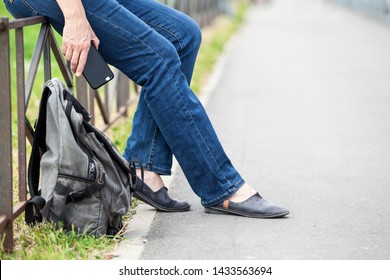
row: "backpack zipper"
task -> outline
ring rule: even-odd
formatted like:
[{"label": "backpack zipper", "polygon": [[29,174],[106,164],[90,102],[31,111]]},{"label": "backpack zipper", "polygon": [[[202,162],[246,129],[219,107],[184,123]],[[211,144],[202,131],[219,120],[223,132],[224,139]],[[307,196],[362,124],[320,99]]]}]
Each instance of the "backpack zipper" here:
[{"label": "backpack zipper", "polygon": [[92,161],[89,162],[88,173],[88,179],[91,181],[95,181],[96,177],[96,166],[94,162]]},{"label": "backpack zipper", "polygon": [[95,182],[88,179],[83,178],[68,174],[63,173],[59,173],[58,176],[64,178],[68,178],[73,180],[80,181],[88,183],[92,183]]},{"label": "backpack zipper", "polygon": [[96,162],[98,166],[99,172],[98,174],[99,176],[96,181],[97,183],[101,185],[104,184],[104,173],[105,175],[103,167],[101,163],[96,157],[97,156],[92,156],[92,157]]}]

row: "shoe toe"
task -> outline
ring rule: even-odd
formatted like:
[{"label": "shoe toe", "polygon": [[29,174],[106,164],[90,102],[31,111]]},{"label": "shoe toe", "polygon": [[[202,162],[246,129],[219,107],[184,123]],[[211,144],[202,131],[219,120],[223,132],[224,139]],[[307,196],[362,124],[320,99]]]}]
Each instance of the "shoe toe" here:
[{"label": "shoe toe", "polygon": [[182,201],[172,200],[173,203],[172,203],[170,207],[176,209],[188,209],[190,208],[190,204],[186,202]]},{"label": "shoe toe", "polygon": [[160,211],[169,212],[186,211],[190,209],[190,205],[186,202],[177,201],[171,198],[168,193],[168,189],[165,187],[163,187],[159,190],[155,192],[140,179],[138,177],[137,179],[135,190],[134,197],[154,207]]},{"label": "shoe toe", "polygon": [[286,209],[286,208],[278,206],[274,204],[270,204],[265,210],[264,208],[264,213],[269,214],[267,215],[278,217],[284,215],[282,216],[289,214],[289,210]]}]

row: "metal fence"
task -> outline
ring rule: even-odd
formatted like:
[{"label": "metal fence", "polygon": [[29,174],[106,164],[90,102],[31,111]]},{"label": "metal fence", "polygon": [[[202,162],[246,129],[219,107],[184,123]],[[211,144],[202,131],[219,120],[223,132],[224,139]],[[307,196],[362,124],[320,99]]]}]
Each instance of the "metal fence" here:
[{"label": "metal fence", "polygon": [[[129,79],[122,74],[118,72],[115,92],[115,96],[109,94],[107,85],[104,89],[104,97],[97,91],[90,88],[83,77],[74,80],[62,55],[52,30],[44,17],[35,17],[10,21],[6,18],[0,18],[0,94],[1,98],[0,109],[1,114],[0,123],[2,130],[0,137],[0,183],[0,233],[6,232],[4,247],[8,249],[13,248],[12,221],[23,213],[28,196],[26,185],[26,152],[27,140],[31,143],[34,135],[34,131],[26,115],[39,67],[43,55],[43,69],[45,81],[52,77],[52,51],[56,65],[60,70],[63,79],[70,91],[74,93],[79,92],[83,94],[76,95],[81,102],[93,115],[95,110],[95,100],[103,121],[102,130],[106,130],[121,116],[126,115],[128,106],[136,99],[130,97]],[[25,76],[24,33],[24,28],[36,24],[41,26],[26,78]],[[12,137],[17,137],[17,149],[18,155],[17,165],[18,179],[17,183],[18,203],[13,205],[14,166],[13,159],[14,148],[12,142]],[[10,35],[11,30],[15,32],[16,79],[11,78]],[[11,101],[12,91],[11,80],[16,82],[16,93],[17,129],[13,132],[12,106]],[[115,114],[112,114],[111,103],[114,97],[117,101]],[[138,88],[134,87],[137,93]]]},{"label": "metal fence", "polygon": [[202,27],[211,23],[215,17],[221,14],[228,14],[232,12],[232,3],[237,0],[160,0],[160,1],[185,13],[189,15],[198,22],[198,24]]},{"label": "metal fence", "polygon": [[[39,66],[43,60],[44,81],[52,78],[52,67],[59,67],[63,80],[72,93],[82,92],[77,97],[83,105],[91,114],[95,114],[95,103],[96,103],[103,121],[102,131],[106,129],[122,116],[126,116],[128,107],[136,98],[139,88],[120,72],[116,73],[116,79],[109,87],[105,86],[103,94],[91,89],[83,78],[74,79],[62,55],[52,29],[44,17],[35,17],[9,21],[9,18],[0,18],[0,124],[1,130],[0,141],[0,242],[4,241],[4,249],[11,252],[14,244],[13,237],[13,221],[23,213],[27,202],[29,198],[26,185],[26,151],[27,141],[32,142],[34,131],[26,114]],[[233,0],[164,0],[165,3],[190,15],[202,26],[210,24],[217,15],[231,13]],[[28,70],[25,77],[24,28],[32,25],[40,25],[40,30]],[[16,77],[11,77],[11,66],[10,35],[12,31],[15,35]],[[12,90],[11,81],[16,84],[16,93],[17,129],[13,130],[12,108],[11,103]],[[14,194],[13,154],[17,153],[18,180],[17,185],[18,201],[15,206],[13,200]],[[13,146],[13,137],[17,137],[17,152]],[[113,100],[117,100],[113,114],[111,106]],[[136,94],[130,94],[131,90]]]},{"label": "metal fence", "polygon": [[327,0],[329,1],[341,4],[356,10],[358,10],[365,13],[375,17],[380,20],[390,23],[390,0]]}]

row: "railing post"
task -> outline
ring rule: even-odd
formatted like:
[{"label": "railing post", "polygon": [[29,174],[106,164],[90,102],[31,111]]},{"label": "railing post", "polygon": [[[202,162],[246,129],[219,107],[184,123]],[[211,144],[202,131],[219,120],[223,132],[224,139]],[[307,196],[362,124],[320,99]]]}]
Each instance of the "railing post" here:
[{"label": "railing post", "polygon": [[89,103],[88,99],[89,95],[88,86],[87,82],[84,77],[77,77],[76,80],[76,85],[77,95],[76,95],[78,100],[88,112],[89,109]]},{"label": "railing post", "polygon": [[26,136],[25,97],[25,85],[24,83],[25,79],[24,46],[23,27],[15,29],[16,63],[16,71],[17,93],[17,106],[18,128],[18,170],[19,174],[18,178],[19,190],[19,201],[27,201],[26,180]]},{"label": "railing post", "polygon": [[13,186],[12,163],[12,150],[11,105],[11,93],[10,70],[10,40],[8,23],[9,23],[8,18],[0,18],[0,44],[1,48],[0,57],[0,96],[1,100],[0,105],[0,125],[2,133],[0,135],[0,207],[0,232],[4,232],[5,236],[4,243],[4,249],[11,252],[13,248],[13,225],[12,221],[13,209]]},{"label": "railing post", "polygon": [[47,36],[48,36],[44,43],[43,49],[44,67],[44,80],[45,82],[51,79],[52,78],[51,67],[51,52],[50,54],[51,49],[50,48],[51,44],[51,40],[49,36],[51,36],[50,33],[50,27],[49,23],[45,23],[43,24],[47,26],[48,33]]},{"label": "railing post", "polygon": [[117,97],[117,112],[118,112],[123,108],[127,108],[124,112],[124,116],[128,115],[127,107],[127,103],[129,98],[129,79],[121,72],[119,72],[117,78],[118,78],[116,87]]}]

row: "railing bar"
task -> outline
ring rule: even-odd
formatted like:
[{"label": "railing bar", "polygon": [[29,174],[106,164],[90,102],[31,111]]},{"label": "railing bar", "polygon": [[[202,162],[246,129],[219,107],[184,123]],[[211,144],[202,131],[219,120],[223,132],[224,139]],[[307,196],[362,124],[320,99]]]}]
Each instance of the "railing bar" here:
[{"label": "railing bar", "polygon": [[[117,99],[117,112],[123,105],[124,107],[129,97],[129,80],[127,76],[121,72],[119,72],[117,77],[118,79],[116,87]],[[125,116],[127,116],[127,110],[125,113]]]},{"label": "railing bar", "polygon": [[36,17],[32,17],[20,19],[16,19],[9,22],[9,29],[15,29],[38,24],[47,22],[46,18],[42,16],[38,16]]},{"label": "railing bar", "polygon": [[75,79],[77,80],[76,81],[77,97],[78,101],[82,104],[87,111],[89,111],[88,104],[89,106],[88,99],[88,85],[84,77],[79,77]]},{"label": "railing bar", "polygon": [[133,96],[135,97],[129,98],[129,99],[125,106],[122,106],[118,111],[112,118],[101,130],[103,132],[107,131],[118,119],[125,116],[127,109],[130,105],[134,103],[138,100],[138,96]]},{"label": "railing bar", "polygon": [[18,161],[19,189],[18,196],[20,201],[26,200],[26,141],[25,132],[26,128],[25,123],[25,98],[24,75],[24,43],[23,30],[24,29],[20,28],[15,29],[16,52],[17,92],[17,105],[18,127]]},{"label": "railing bar", "polygon": [[40,59],[43,51],[44,43],[47,38],[48,33],[49,25],[42,25],[37,41],[32,58],[25,84],[25,95],[26,93],[25,101],[25,105],[26,109],[27,109],[33,86],[39,65]]},{"label": "railing bar", "polygon": [[108,120],[110,119],[110,111],[112,98],[112,94],[109,88],[108,89],[108,85],[105,86],[104,95],[104,106],[100,108],[104,108],[104,111]]},{"label": "railing bar", "polygon": [[0,215],[0,233],[4,231],[4,230],[8,224],[8,220],[6,216],[7,215]]},{"label": "railing bar", "polygon": [[[90,115],[94,116],[95,114],[95,97],[98,93],[98,91],[91,88],[89,90],[89,111],[88,109]],[[94,125],[95,125],[95,118],[92,118],[91,120],[91,124]]]},{"label": "railing bar", "polygon": [[99,92],[96,92],[95,97],[96,100],[101,114],[104,122],[106,124],[108,124],[110,120],[109,121],[109,117],[105,109],[105,107],[100,96]]},{"label": "railing bar", "polygon": [[26,135],[26,137],[30,143],[31,144],[33,143],[34,131],[28,119],[27,118],[26,116],[25,118]]},{"label": "railing bar", "polygon": [[13,220],[14,220],[20,216],[24,211],[28,200],[31,198],[29,194],[26,201],[21,201],[16,204],[13,208]]},{"label": "railing bar", "polygon": [[50,27],[48,23],[44,24],[48,26],[48,33],[45,41],[44,42],[43,54],[44,64],[44,80],[45,82],[51,79],[52,78],[51,67],[50,44],[50,37],[49,39],[50,33]]},{"label": "railing bar", "polygon": [[6,17],[0,17],[0,31],[3,31],[5,28],[8,32],[9,28],[9,19]]},{"label": "railing bar", "polygon": [[50,30],[50,34],[51,48],[54,56],[56,60],[62,74],[65,80],[65,82],[68,88],[72,88],[73,86],[73,79],[72,75],[67,66],[64,58],[61,52],[57,42],[52,31],[53,30]]},{"label": "railing bar", "polygon": [[0,24],[2,27],[0,30],[0,44],[1,48],[0,55],[0,100],[0,125],[2,133],[0,135],[0,174],[1,182],[0,189],[1,193],[0,198],[0,214],[5,216],[5,222],[2,222],[4,230],[1,230],[1,234],[5,233],[4,248],[8,251],[12,251],[13,247],[13,234],[12,213],[13,191],[12,153],[12,130],[11,107],[11,89],[10,66],[10,39],[7,18],[0,18]]}]

